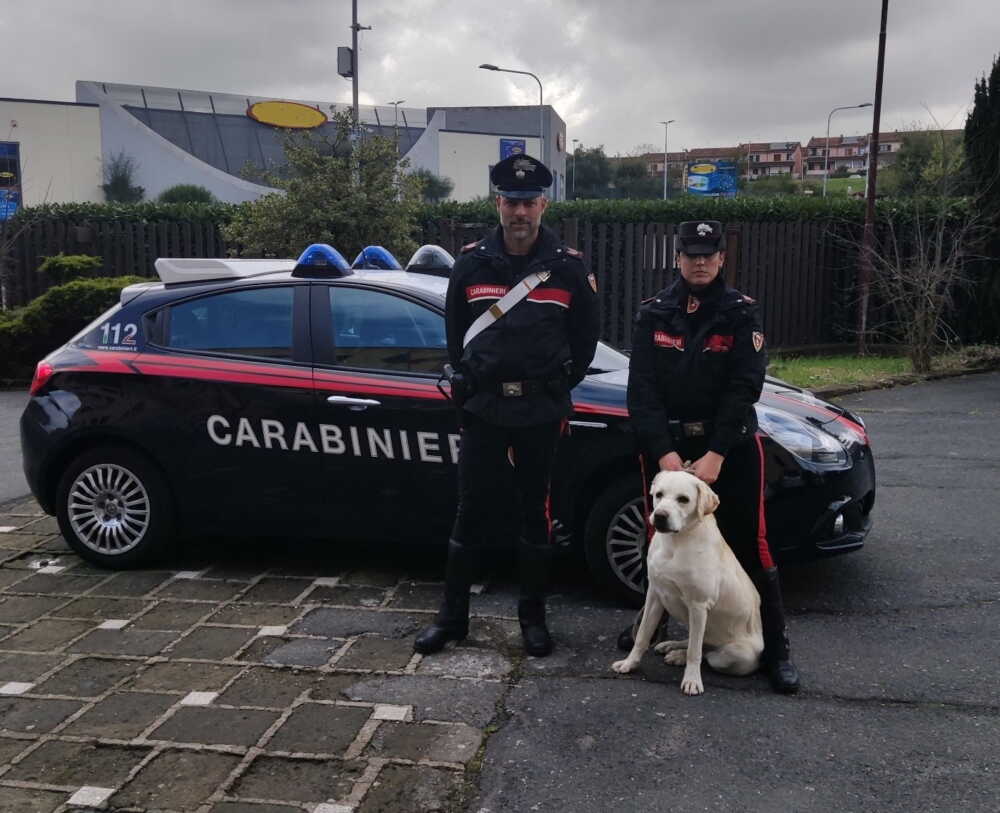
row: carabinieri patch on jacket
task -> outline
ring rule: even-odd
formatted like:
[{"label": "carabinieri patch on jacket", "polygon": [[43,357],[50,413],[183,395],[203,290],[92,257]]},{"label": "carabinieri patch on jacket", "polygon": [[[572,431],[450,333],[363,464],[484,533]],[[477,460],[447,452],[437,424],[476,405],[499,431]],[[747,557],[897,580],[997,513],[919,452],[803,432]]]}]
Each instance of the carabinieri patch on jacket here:
[{"label": "carabinieri patch on jacket", "polygon": [[754,348],[756,352],[760,352],[764,344],[764,335],[762,332],[754,331],[752,334],[752,340]]},{"label": "carabinieri patch on jacket", "polygon": [[689,295],[687,303],[687,313],[690,314],[696,312],[700,306],[700,300],[692,295]]},{"label": "carabinieri patch on jacket", "polygon": [[682,335],[675,336],[668,334],[664,331],[654,331],[654,344],[659,347],[676,349],[683,351],[686,338]]},{"label": "carabinieri patch on jacket", "polygon": [[[572,300],[572,293],[565,289],[549,287],[544,288],[538,287],[531,291],[526,298],[527,301],[539,304],[553,304],[565,308],[569,308]],[[486,300],[498,300],[509,292],[509,286],[489,284],[478,284],[466,287],[466,297],[468,303]]]}]

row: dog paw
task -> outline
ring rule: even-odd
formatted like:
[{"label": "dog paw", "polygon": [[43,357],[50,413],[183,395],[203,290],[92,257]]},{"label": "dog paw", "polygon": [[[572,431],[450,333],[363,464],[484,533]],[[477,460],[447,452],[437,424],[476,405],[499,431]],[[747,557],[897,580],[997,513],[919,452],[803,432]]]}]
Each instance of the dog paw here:
[{"label": "dog paw", "polygon": [[665,664],[675,666],[682,666],[686,665],[686,651],[683,649],[675,649],[670,651],[664,656],[663,660]]},{"label": "dog paw", "polygon": [[658,643],[654,646],[654,651],[660,654],[665,654],[670,651],[678,649],[686,649],[687,645],[687,641],[674,641],[665,641]]},{"label": "dog paw", "polygon": [[611,668],[612,670],[623,674],[628,673],[634,670],[638,663],[638,661],[628,658],[611,663]]},{"label": "dog paw", "polygon": [[692,678],[685,676],[681,683],[681,690],[685,695],[692,696],[703,694],[704,690],[703,683],[699,677]]}]

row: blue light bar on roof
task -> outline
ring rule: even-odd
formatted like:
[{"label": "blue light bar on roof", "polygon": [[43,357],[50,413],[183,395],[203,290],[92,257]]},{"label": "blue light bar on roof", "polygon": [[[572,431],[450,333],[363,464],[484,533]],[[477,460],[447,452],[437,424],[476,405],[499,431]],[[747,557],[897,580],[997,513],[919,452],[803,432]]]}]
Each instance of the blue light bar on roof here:
[{"label": "blue light bar on roof", "polygon": [[388,250],[381,246],[371,245],[364,248],[357,256],[351,266],[354,269],[402,270],[401,266],[395,257]]},{"label": "blue light bar on roof", "polygon": [[308,246],[298,258],[293,276],[320,277],[339,277],[349,275],[353,273],[344,257],[334,248],[327,244],[318,243]]}]

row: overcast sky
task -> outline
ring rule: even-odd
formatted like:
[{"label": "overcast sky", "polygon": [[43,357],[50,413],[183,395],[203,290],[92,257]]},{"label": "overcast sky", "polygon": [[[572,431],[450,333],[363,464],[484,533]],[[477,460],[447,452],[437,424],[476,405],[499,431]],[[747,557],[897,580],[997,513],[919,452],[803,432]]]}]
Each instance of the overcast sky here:
[{"label": "overcast sky", "polygon": [[[403,98],[408,106],[537,104],[537,86],[531,78],[476,70],[482,61],[538,74],[546,97],[567,123],[568,136],[588,146],[604,144],[609,154],[629,152],[643,142],[663,146],[663,119],[675,119],[669,130],[669,150],[755,141],[802,140],[824,135],[831,108],[873,100],[881,0],[603,0],[538,0],[529,4],[478,0],[359,0],[359,22],[374,29],[360,33],[361,103],[380,104]],[[349,103],[352,85],[336,73],[336,46],[350,44],[351,0],[1,0],[0,35],[7,67],[0,83],[0,97],[75,100],[74,81],[81,79]],[[999,0],[890,0],[881,130],[933,125],[962,128],[976,79],[989,70],[1000,47]],[[871,109],[836,112],[830,134],[861,134],[871,130]]]}]

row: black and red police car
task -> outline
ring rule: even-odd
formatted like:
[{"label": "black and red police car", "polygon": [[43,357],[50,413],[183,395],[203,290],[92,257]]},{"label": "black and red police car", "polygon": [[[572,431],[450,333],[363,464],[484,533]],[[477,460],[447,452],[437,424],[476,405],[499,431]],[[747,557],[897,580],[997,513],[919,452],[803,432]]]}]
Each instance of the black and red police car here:
[{"label": "black and red police car", "polygon": [[[456,414],[438,377],[447,358],[443,307],[451,256],[438,247],[423,247],[403,271],[375,251],[361,253],[354,270],[330,247],[310,247],[300,260],[159,259],[160,280],[124,288],[118,304],[38,365],[21,425],[24,466],[31,489],[45,511],[56,516],[66,541],[82,558],[107,567],[129,567],[164,557],[178,536],[207,533],[331,537],[355,542],[403,537],[446,540],[453,516],[458,445]],[[868,531],[876,488],[873,461],[862,419],[796,388],[769,378],[757,410],[766,453],[767,521],[772,548],[780,559],[824,556],[860,548]],[[645,529],[641,480],[625,405],[628,357],[601,343],[587,377],[575,390],[570,432],[560,444],[551,502],[560,540],[578,546],[597,580],[626,598],[638,598],[639,565]]]}]

